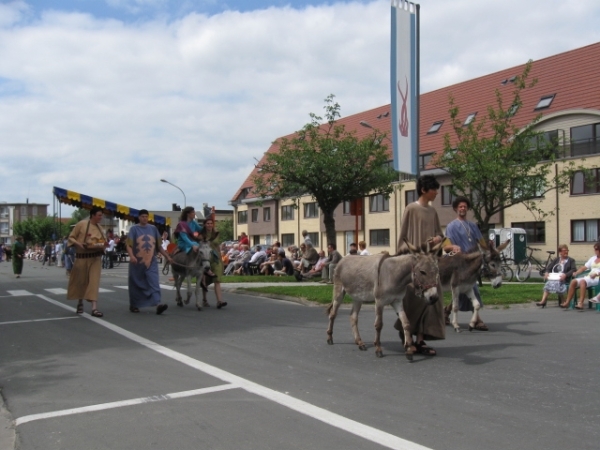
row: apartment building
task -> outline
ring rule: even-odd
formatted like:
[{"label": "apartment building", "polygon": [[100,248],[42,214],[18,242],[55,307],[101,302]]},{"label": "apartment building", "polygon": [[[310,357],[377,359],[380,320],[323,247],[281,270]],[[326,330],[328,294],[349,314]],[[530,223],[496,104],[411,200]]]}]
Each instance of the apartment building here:
[{"label": "apartment building", "polygon": [[[543,133],[555,143],[554,150],[559,157],[554,166],[558,172],[569,160],[592,169],[591,175],[580,171],[572,178],[570,191],[564,193],[550,192],[539,198],[540,207],[557,212],[541,220],[535,217],[522,205],[514,205],[491,219],[495,228],[522,228],[526,230],[529,245],[541,250],[535,255],[545,259],[545,250],[554,250],[563,243],[570,245],[571,255],[580,263],[593,254],[592,245],[600,235],[600,115],[600,87],[597,82],[600,71],[600,42],[533,62],[530,79],[537,79],[537,85],[522,92],[523,105],[514,114],[512,123],[521,128],[532,123],[538,115],[543,114],[533,129]],[[453,136],[449,113],[449,96],[453,97],[465,124],[477,117],[485,115],[489,105],[496,106],[496,90],[500,91],[506,101],[511,101],[515,78],[523,72],[524,64],[421,95],[419,166],[421,174],[435,174],[441,185],[435,204],[443,229],[456,216],[452,209],[451,176],[441,168],[432,167],[432,158],[444,149],[444,135]],[[245,230],[253,243],[269,243],[279,239],[284,246],[300,241],[302,229],[308,230],[317,248],[326,248],[324,223],[318,206],[310,196],[302,196],[296,208],[290,199],[258,199],[253,193],[253,178],[258,173],[255,168],[232,196],[230,203],[234,208],[234,231],[238,235]],[[363,213],[357,217],[351,215],[349,202],[339,205],[335,214],[338,248],[344,253],[351,241],[364,240],[370,252],[395,251],[402,214],[406,205],[416,200],[415,180],[400,180],[395,184],[396,190],[388,199],[376,193],[363,198]],[[391,135],[390,104],[339,119],[348,129],[356,131],[358,137],[366,137],[374,128]],[[278,152],[277,139],[266,152]]]},{"label": "apartment building", "polygon": [[13,229],[14,222],[15,223],[35,217],[47,217],[47,212],[48,204],[27,203],[16,203],[0,202],[0,243],[12,244],[14,240]]}]

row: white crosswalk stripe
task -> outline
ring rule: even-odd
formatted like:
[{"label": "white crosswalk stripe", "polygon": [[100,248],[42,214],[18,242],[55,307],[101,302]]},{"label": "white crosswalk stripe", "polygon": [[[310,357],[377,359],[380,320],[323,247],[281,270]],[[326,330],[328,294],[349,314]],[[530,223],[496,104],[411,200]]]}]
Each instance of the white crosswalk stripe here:
[{"label": "white crosswalk stripe", "polygon": [[65,294],[67,293],[67,290],[63,288],[52,288],[48,289],[43,289],[46,291],[56,295]]},{"label": "white crosswalk stripe", "polygon": [[12,296],[27,296],[34,295],[34,294],[28,291],[24,290],[9,290],[11,291],[6,291]]}]

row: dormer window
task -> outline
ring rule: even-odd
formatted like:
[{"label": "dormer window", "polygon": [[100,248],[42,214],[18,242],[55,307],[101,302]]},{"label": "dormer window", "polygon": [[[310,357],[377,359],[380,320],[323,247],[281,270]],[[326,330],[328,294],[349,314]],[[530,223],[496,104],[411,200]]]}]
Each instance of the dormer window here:
[{"label": "dormer window", "polygon": [[433,123],[431,127],[428,131],[427,134],[430,134],[437,133],[441,127],[444,122],[443,119],[442,121],[438,121]]}]

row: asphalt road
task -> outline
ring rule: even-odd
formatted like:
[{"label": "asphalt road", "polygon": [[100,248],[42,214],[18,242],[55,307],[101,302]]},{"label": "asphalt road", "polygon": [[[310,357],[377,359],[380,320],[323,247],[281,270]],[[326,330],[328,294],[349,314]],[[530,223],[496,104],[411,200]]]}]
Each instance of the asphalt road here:
[{"label": "asphalt road", "polygon": [[[598,449],[600,440],[600,374],[600,313],[565,311],[553,305],[543,310],[534,307],[482,310],[491,332],[455,333],[449,327],[446,341],[429,342],[439,353],[435,358],[417,356],[408,364],[393,326],[394,312],[386,309],[382,339],[385,357],[377,360],[372,346],[365,352],[358,351],[350,331],[347,309],[341,310],[334,331],[334,346],[326,345],[327,320],[323,308],[229,292],[224,294],[230,305],[217,311],[212,291],[209,298],[213,306],[197,312],[192,306],[176,307],[173,290],[163,289],[163,297],[170,307],[161,317],[152,310],[133,315],[128,310],[126,267],[104,271],[99,306],[106,316],[102,319],[74,315],[75,302],[65,301],[66,278],[63,270],[27,261],[22,279],[15,280],[8,264],[0,262],[0,387],[11,421],[0,427],[5,438],[13,425],[19,450],[88,449],[423,449]],[[364,306],[359,325],[365,343],[373,341],[373,310]],[[462,312],[458,321],[465,327],[468,316]]]}]

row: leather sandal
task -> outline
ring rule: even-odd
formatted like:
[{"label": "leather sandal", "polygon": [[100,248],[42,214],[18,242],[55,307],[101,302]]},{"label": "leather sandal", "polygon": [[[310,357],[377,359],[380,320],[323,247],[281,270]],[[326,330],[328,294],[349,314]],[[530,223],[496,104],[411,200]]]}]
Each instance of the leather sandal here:
[{"label": "leather sandal", "polygon": [[434,356],[437,354],[435,350],[427,345],[424,341],[420,341],[420,342],[414,344],[415,347],[417,352],[424,355],[429,356]]},{"label": "leather sandal", "polygon": [[76,308],[76,314],[83,314],[84,310],[83,303],[78,303],[77,307]]},{"label": "leather sandal", "polygon": [[93,311],[92,309],[91,315],[94,317],[100,318],[103,317],[103,313],[96,309],[94,309]]},{"label": "leather sandal", "polygon": [[226,306],[227,304],[227,302],[223,301],[219,302],[218,301],[217,308],[217,309],[221,309],[221,308]]},{"label": "leather sandal", "polygon": [[161,315],[164,311],[168,309],[168,305],[166,304],[159,304],[156,309],[156,313],[157,315]]},{"label": "leather sandal", "polygon": [[134,313],[138,313],[141,311],[136,307],[130,306],[129,311],[130,309],[130,312]]}]

